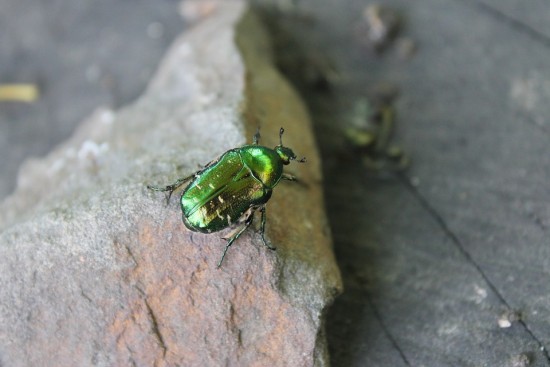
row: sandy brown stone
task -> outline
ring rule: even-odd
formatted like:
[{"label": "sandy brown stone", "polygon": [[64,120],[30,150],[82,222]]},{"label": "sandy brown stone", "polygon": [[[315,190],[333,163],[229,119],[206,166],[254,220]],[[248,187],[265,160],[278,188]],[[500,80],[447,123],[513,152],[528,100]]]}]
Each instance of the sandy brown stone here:
[{"label": "sandy brown stone", "polygon": [[[85,122],[71,139],[44,158],[29,161],[21,170],[17,191],[0,206],[0,366],[110,366],[114,365],[161,366],[307,366],[328,364],[323,325],[324,311],[341,289],[340,275],[331,250],[330,233],[324,212],[319,158],[307,112],[296,93],[274,68],[271,59],[269,41],[257,18],[239,1],[226,2],[175,43],[145,94],[135,103],[119,111],[100,110]],[[280,125],[287,129],[283,141],[301,156],[308,156],[307,164],[292,164],[287,169],[301,178],[304,184],[280,183],[267,207],[267,237],[278,249],[274,252],[265,248],[255,230],[248,230],[231,248],[220,270],[215,267],[225,245],[220,234],[206,235],[186,230],[175,198],[166,206],[163,195],[146,190],[145,184],[167,184],[190,173],[228,149],[248,142],[259,123],[262,130],[262,144],[276,146]]]}]

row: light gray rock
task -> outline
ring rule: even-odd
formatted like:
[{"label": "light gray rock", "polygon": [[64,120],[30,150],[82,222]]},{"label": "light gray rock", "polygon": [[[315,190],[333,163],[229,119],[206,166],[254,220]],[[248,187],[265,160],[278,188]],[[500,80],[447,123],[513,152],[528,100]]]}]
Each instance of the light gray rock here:
[{"label": "light gray rock", "polygon": [[[187,366],[305,366],[329,364],[323,328],[324,311],[341,289],[340,275],[332,253],[330,235],[323,204],[319,158],[306,109],[297,95],[272,65],[269,42],[259,22],[240,0],[222,3],[174,44],[145,94],[133,104],[119,111],[101,110],[85,121],[73,137],[44,158],[28,161],[20,171],[17,190],[0,205],[0,366],[84,366],[88,365]],[[286,127],[284,142],[298,154],[307,156],[308,164],[288,166],[290,172],[297,174],[305,184],[280,183],[267,207],[267,237],[277,248],[276,253],[264,248],[256,231],[248,230],[230,250],[221,269],[215,268],[225,243],[218,234],[205,235],[188,231],[181,221],[181,213],[175,197],[167,207],[162,194],[147,191],[145,184],[167,184],[190,173],[228,149],[248,142],[259,123],[262,130],[262,144],[276,146],[279,126]]]}]

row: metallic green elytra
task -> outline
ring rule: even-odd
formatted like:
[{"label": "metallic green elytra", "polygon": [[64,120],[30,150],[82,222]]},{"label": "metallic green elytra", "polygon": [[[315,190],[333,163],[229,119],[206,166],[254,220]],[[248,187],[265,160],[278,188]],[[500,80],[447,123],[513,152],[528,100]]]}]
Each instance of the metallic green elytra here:
[{"label": "metallic green elytra", "polygon": [[[290,148],[283,146],[282,141],[283,127],[279,133],[280,144],[273,149],[259,145],[259,131],[254,135],[253,144],[244,146],[226,151],[217,159],[207,164],[204,168],[165,187],[147,186],[150,190],[168,192],[167,200],[171,198],[172,193],[191,181],[183,190],[180,201],[181,205],[183,222],[187,228],[193,231],[205,233],[213,233],[233,226],[236,230],[230,235],[218,265],[220,267],[228,249],[252,223],[255,211],[260,211],[262,215],[260,233],[264,245],[272,250],[276,250],[266,242],[265,235],[266,211],[265,206],[272,194],[274,188],[281,180],[298,181],[295,177],[283,172],[283,166],[289,164],[291,160],[296,160],[296,156]],[[297,162],[306,162],[304,157]]]}]

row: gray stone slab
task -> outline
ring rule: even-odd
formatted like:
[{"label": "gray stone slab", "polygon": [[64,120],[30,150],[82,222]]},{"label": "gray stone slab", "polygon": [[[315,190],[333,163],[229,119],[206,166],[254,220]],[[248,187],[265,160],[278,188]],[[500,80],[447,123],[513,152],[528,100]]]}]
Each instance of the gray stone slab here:
[{"label": "gray stone slab", "polygon": [[[527,328],[547,349],[550,338],[550,324],[545,316],[550,310],[550,288],[547,281],[550,242],[548,236],[550,188],[548,184],[550,168],[550,147],[547,121],[550,114],[548,103],[550,75],[550,50],[528,35],[473,8],[458,4],[449,10],[451,14],[462,14],[471,21],[468,28],[451,17],[426,16],[439,31],[435,38],[426,29],[421,36],[426,47],[441,51],[437,53],[442,63],[451,66],[445,74],[438,74],[427,68],[415,67],[411,73],[416,80],[405,81],[404,108],[407,112],[418,111],[423,113],[406,113],[407,121],[402,130],[404,139],[411,148],[416,162],[410,174],[419,178],[421,184],[418,189],[458,239],[465,250],[510,307],[521,311],[526,324],[513,326]],[[428,106],[422,102],[422,95],[442,83],[454,87],[431,95]],[[421,13],[410,7],[411,17]],[[550,361],[536,359],[547,366]],[[459,65],[471,65],[471,68],[458,68]]]},{"label": "gray stone slab", "polygon": [[[326,197],[338,257],[343,268],[347,292],[329,314],[328,331],[334,366],[389,366],[397,358],[402,364],[414,366],[512,366],[527,358],[530,366],[550,366],[546,349],[550,340],[548,320],[548,284],[550,181],[549,96],[550,54],[538,39],[469,2],[420,0],[383,2],[399,10],[407,20],[402,34],[418,42],[418,52],[409,62],[398,58],[394,47],[378,58],[360,46],[354,29],[367,2],[353,1],[344,5],[327,2],[324,8],[306,0],[299,4],[318,21],[300,33],[310,47],[333,56],[342,73],[342,83],[328,96],[312,100],[312,112],[318,125],[320,143],[324,150]],[[346,151],[338,137],[338,131],[355,98],[378,81],[390,81],[400,86],[401,94],[398,103],[398,139],[412,158],[413,164],[404,179],[375,182]],[[505,310],[520,312],[522,320],[507,328],[498,323]]]}]

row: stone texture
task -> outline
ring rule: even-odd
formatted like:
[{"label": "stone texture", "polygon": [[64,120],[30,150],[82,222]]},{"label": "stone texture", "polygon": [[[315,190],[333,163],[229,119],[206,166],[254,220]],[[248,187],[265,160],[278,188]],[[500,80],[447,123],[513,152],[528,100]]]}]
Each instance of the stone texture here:
[{"label": "stone texture", "polygon": [[118,108],[134,100],[142,93],[166,50],[189,21],[180,19],[177,1],[154,1],[144,0],[122,1],[100,0],[55,0],[44,2],[32,0],[0,0],[0,83],[28,83],[36,85],[40,93],[39,99],[31,103],[0,102],[0,196],[2,200],[15,189],[17,173],[24,160],[34,156],[43,156],[70,137],[79,123],[100,105]]},{"label": "stone texture", "polygon": [[[27,162],[21,169],[16,192],[0,205],[0,366],[84,366],[88,365],[187,366],[225,365],[236,366],[303,366],[328,364],[323,321],[326,307],[341,289],[340,275],[331,250],[330,233],[324,212],[319,159],[306,110],[294,91],[272,66],[269,42],[256,18],[241,1],[224,2],[174,44],[145,94],[131,105],[118,111],[100,110],[85,122],[71,139],[44,158]],[[268,206],[267,238],[278,248],[274,253],[263,247],[258,234],[249,229],[230,250],[221,269],[215,268],[224,245],[221,234],[205,235],[188,231],[182,223],[176,199],[166,206],[161,194],[149,192],[144,185],[169,183],[190,173],[224,151],[249,141],[257,125],[261,124],[263,144],[276,146],[278,127],[285,126],[284,143],[308,158],[308,164],[288,166],[288,171],[299,176],[305,184],[280,183]]]}]

